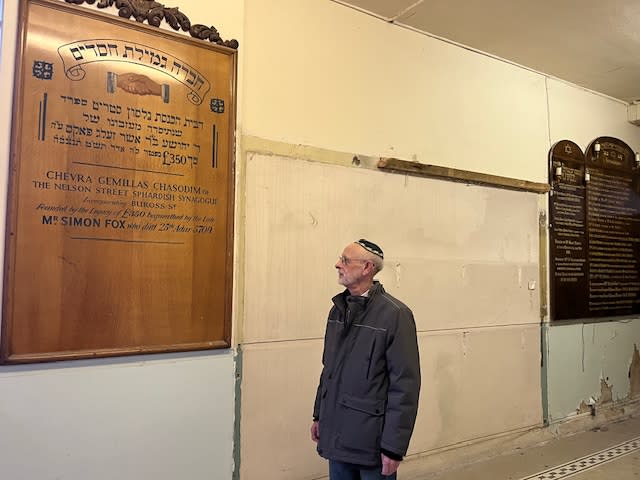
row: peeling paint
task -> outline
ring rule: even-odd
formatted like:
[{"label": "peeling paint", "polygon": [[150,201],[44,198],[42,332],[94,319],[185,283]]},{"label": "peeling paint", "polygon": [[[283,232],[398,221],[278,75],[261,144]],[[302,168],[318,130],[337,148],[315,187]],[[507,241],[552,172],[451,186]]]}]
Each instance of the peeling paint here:
[{"label": "peeling paint", "polygon": [[603,379],[600,380],[601,388],[601,395],[597,403],[600,404],[611,403],[613,400],[612,394],[613,392],[613,385],[608,385],[607,380]]},{"label": "peeling paint", "polygon": [[591,406],[589,405],[583,400],[580,404],[577,410],[578,415],[579,414],[590,413],[591,411]]},{"label": "peeling paint", "polygon": [[614,386],[607,383],[609,377],[600,379],[600,394],[599,398],[590,397],[588,401],[582,400],[577,409],[577,414],[589,413],[592,415],[596,415],[597,407],[602,405],[609,404],[613,402],[612,394]]},{"label": "peeling paint", "polygon": [[636,344],[634,344],[634,352],[632,356],[632,360],[629,369],[630,391],[630,398],[640,396],[640,354],[638,348]]},{"label": "peeling paint", "polygon": [[[640,398],[640,324],[637,319],[625,319],[614,322],[582,324],[569,327],[553,328],[548,329],[548,335],[553,336],[547,351],[552,363],[555,355],[557,360],[562,359],[564,363],[557,362],[549,371],[548,399],[549,403],[549,418],[551,422],[561,421],[575,414],[590,415],[591,404],[595,404],[595,415],[601,419],[612,418],[619,412],[624,416],[632,404],[634,409]],[[566,358],[558,355],[557,350],[570,345]],[[567,368],[569,357],[575,368]]]}]

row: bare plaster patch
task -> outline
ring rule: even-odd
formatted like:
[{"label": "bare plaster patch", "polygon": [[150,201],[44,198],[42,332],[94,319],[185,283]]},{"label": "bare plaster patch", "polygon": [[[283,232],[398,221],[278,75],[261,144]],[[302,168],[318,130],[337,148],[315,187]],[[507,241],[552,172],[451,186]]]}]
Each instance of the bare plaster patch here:
[{"label": "bare plaster patch", "polygon": [[610,403],[613,401],[612,394],[613,390],[613,386],[608,385],[607,381],[604,379],[600,379],[601,389],[601,395],[597,402],[600,404]]},{"label": "bare plaster patch", "polygon": [[596,415],[596,407],[601,405],[613,403],[612,393],[613,391],[613,386],[607,383],[608,378],[606,379],[600,378],[600,389],[601,387],[600,396],[596,399],[592,396],[588,402],[583,399],[577,409],[577,414],[587,413],[591,413],[591,415]]}]

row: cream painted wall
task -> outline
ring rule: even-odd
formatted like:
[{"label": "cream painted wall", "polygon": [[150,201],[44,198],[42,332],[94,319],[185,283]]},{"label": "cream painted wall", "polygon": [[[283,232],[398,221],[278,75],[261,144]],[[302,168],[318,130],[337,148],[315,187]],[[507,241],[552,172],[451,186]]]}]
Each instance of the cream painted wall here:
[{"label": "cream painted wall", "polygon": [[[282,479],[316,478],[326,473],[326,464],[319,462],[308,432],[319,371],[325,323],[331,297],[340,291],[333,263],[344,245],[362,236],[373,239],[386,250],[385,268],[379,276],[386,289],[412,307],[419,333],[423,387],[416,428],[408,455],[422,454],[472,440],[541,426],[539,305],[537,253],[538,249],[537,195],[389,174],[357,167],[306,161],[283,156],[249,153],[246,168],[246,235],[244,351],[241,415],[241,478]],[[265,459],[272,459],[279,468],[264,470]]]},{"label": "cream painted wall", "polygon": [[[539,330],[535,324],[530,326],[419,333],[423,387],[419,409],[419,415],[408,455],[431,451],[438,447],[453,446],[463,441],[490,437],[498,433],[522,431],[540,425],[541,415],[537,393],[539,388],[538,370],[532,367],[539,362]],[[322,353],[322,339],[249,344],[244,348],[244,354],[241,446],[243,455],[240,470],[242,479],[315,479],[327,474],[327,465],[315,452],[308,431],[313,400],[320,370],[319,359]],[[495,349],[499,341],[501,348]]]},{"label": "cream painted wall", "polygon": [[[234,467],[235,350],[227,350],[208,353],[154,355],[85,361],[0,367],[0,452],[1,478],[9,480],[25,480],[55,478],[70,480],[157,479],[231,479]],[[0,76],[3,94],[0,99],[0,222],[5,225],[12,102],[11,92],[17,21],[18,0],[5,0]],[[243,2],[199,2],[181,1],[181,10],[195,21],[217,26],[224,38],[236,37],[243,44]]]},{"label": "cream painted wall", "polygon": [[243,133],[287,143],[319,146],[331,150],[390,157],[542,182],[546,180],[546,169],[540,159],[546,157],[548,146],[545,82],[542,76],[391,25],[328,0],[246,0],[246,44],[243,49],[245,72],[243,93],[244,117]]},{"label": "cream painted wall", "polygon": [[584,151],[592,140],[601,136],[612,136],[623,140],[635,151],[640,150],[640,128],[627,121],[626,104],[613,100],[550,78],[547,82],[548,87],[550,120],[550,136],[552,143],[565,139],[572,140],[581,147]]},{"label": "cream painted wall", "polygon": [[[326,472],[326,465],[319,464],[307,432],[318,367],[307,358],[320,350],[328,299],[338,291],[332,266],[343,244],[361,236],[373,238],[388,250],[387,266],[380,277],[390,290],[414,308],[420,333],[425,391],[410,453],[415,454],[541,424],[538,292],[528,290],[529,281],[538,281],[537,197],[533,195],[462,186],[250,153],[241,160],[246,173],[245,287],[243,333],[244,353],[241,416],[241,478],[313,478]],[[545,77],[383,23],[331,2],[281,0],[274,2],[246,1],[246,31],[243,134],[288,144],[310,145],[331,151],[376,156],[387,156],[536,181],[545,181],[549,142]],[[274,458],[279,468],[264,469],[265,458]],[[288,423],[281,421],[280,408],[287,412]]]},{"label": "cream painted wall", "polygon": [[[284,157],[249,154],[247,169],[245,300],[244,343],[322,337],[330,298],[337,292],[334,264],[344,245],[360,237],[371,238],[387,248],[386,265],[379,278],[413,308],[420,331],[516,324],[538,323],[539,295],[537,290],[529,290],[529,282],[538,282],[537,195],[478,187],[293,159]],[[299,295],[304,295],[304,301],[291,301]]]},{"label": "cream painted wall", "polygon": [[[429,395],[421,400],[421,412],[410,453],[425,452],[542,424],[538,296],[522,289],[537,274],[538,230],[525,222],[537,223],[536,201],[528,202],[527,195],[466,199],[471,205],[449,205],[438,197],[439,184],[352,169],[314,165],[307,155],[266,156],[247,149],[240,162],[245,172],[241,189],[246,195],[244,294],[241,341],[245,352],[241,433],[242,479],[261,472],[263,478],[314,478],[326,471],[305,442],[317,367],[307,357],[318,353],[329,296],[337,290],[331,266],[342,244],[360,236],[371,236],[393,252],[380,279],[416,310],[423,353],[423,372]],[[628,124],[622,103],[364,16],[331,1],[296,0],[246,1],[242,135],[261,138],[286,145],[307,145],[340,155],[387,156],[546,183],[548,150],[555,141],[568,137],[583,146],[598,135],[618,136],[637,149],[639,130]],[[558,371],[566,367],[550,354],[551,388],[563,401],[571,397],[556,389]],[[523,202],[511,215],[486,216],[510,201]],[[515,221],[514,232],[531,231],[531,238],[511,238],[499,227]],[[471,365],[464,353],[470,342],[485,352]],[[399,184],[404,181],[409,192],[418,182],[424,185],[410,202]],[[273,458],[280,468],[264,470],[265,458]],[[367,212],[376,212],[378,221],[362,221]],[[279,406],[288,412],[289,426],[280,418]],[[421,214],[431,215],[432,223],[421,225]],[[620,372],[624,362],[619,358],[614,363]],[[479,380],[471,390],[470,379]]]}]

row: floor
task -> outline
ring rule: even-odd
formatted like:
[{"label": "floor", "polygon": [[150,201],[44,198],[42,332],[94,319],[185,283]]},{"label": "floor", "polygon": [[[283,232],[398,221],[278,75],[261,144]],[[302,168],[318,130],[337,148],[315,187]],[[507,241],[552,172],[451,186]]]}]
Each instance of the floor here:
[{"label": "floor", "polygon": [[559,480],[567,478],[574,480],[615,480],[640,479],[640,418],[633,418],[589,431],[558,439],[541,446],[475,463],[471,465],[441,473],[411,478],[402,477],[402,468],[399,472],[398,480]]}]

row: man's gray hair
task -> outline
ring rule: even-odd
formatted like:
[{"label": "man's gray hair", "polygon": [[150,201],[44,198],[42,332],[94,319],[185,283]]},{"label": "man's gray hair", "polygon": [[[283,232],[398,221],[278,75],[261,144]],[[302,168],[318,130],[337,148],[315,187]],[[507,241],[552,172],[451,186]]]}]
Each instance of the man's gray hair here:
[{"label": "man's gray hair", "polygon": [[384,265],[384,260],[378,256],[374,254],[370,254],[367,256],[371,257],[368,259],[373,263],[375,270],[374,275],[381,271],[383,269]]}]

